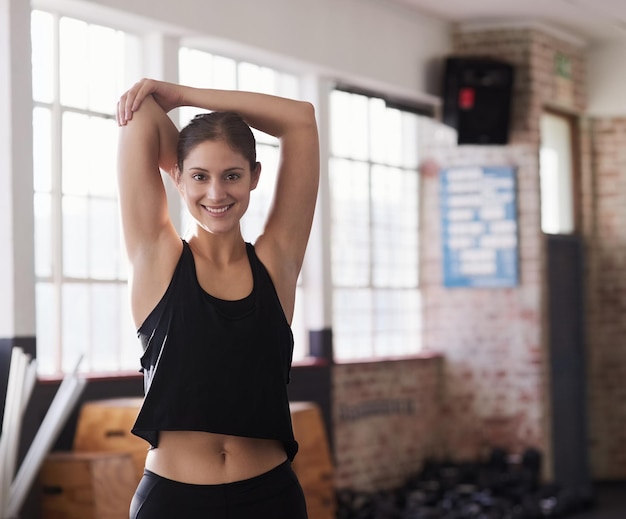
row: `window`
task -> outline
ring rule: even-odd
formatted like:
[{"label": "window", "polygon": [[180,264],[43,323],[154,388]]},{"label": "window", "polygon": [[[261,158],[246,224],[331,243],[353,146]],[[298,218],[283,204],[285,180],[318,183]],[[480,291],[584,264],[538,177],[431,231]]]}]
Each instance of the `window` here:
[{"label": "window", "polygon": [[575,231],[574,202],[574,171],[572,159],[572,124],[569,117],[546,112],[542,115],[540,123],[541,137],[540,162],[541,216],[542,232],[549,234],[569,234]]},{"label": "window", "polygon": [[329,168],[331,200],[331,243],[333,298],[333,342],[336,360],[418,353],[420,347],[421,315],[420,311],[418,237],[419,188],[417,138],[420,117],[410,112],[388,107],[383,99],[337,90],[331,92],[330,107],[331,158]]},{"label": "window", "polygon": [[38,366],[41,374],[51,374],[71,370],[82,354],[81,371],[101,372],[137,368],[137,346],[127,300],[125,259],[122,249],[116,195],[116,164],[117,128],[114,115],[118,95],[128,83],[123,74],[137,64],[140,43],[135,37],[117,30],[48,12],[34,10],[31,16],[33,94],[35,244],[37,335]]},{"label": "window", "polygon": [[[212,88],[235,89],[259,92],[293,98],[299,98],[299,82],[297,77],[266,67],[213,54],[200,50],[182,47],[179,53],[179,75],[181,84],[204,88]],[[257,159],[262,165],[261,179],[257,188],[253,191],[248,209],[242,221],[242,233],[245,240],[253,243],[262,232],[272,199],[279,159],[278,140],[262,132],[253,129],[257,144]],[[296,296],[296,305],[292,327],[294,335],[294,360],[301,359],[308,354],[308,340],[303,322],[302,289],[299,283]],[[180,110],[180,125],[184,126],[189,120],[202,111],[192,107],[185,107]],[[183,230],[189,222],[187,209],[183,207]]]}]

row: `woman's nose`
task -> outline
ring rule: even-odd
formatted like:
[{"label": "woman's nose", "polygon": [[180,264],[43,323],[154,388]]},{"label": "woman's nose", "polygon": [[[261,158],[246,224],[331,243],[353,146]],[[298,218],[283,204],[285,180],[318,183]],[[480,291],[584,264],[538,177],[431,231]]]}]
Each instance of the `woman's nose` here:
[{"label": "woman's nose", "polygon": [[205,197],[212,201],[218,201],[222,200],[225,196],[225,191],[221,183],[217,182],[211,182],[206,186]]}]

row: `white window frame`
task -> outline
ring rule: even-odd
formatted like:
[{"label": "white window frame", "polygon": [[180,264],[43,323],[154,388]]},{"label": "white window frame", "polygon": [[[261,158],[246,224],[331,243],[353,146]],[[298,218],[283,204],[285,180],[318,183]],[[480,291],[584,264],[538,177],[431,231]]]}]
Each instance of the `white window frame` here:
[{"label": "white window frame", "polygon": [[[368,149],[367,156],[353,156],[349,153],[337,153],[331,144],[329,173],[330,179],[331,215],[333,211],[333,161],[342,161],[358,166],[368,177],[367,210],[368,227],[366,231],[368,235],[367,266],[368,273],[367,280],[357,280],[337,274],[336,258],[333,259],[332,287],[333,297],[333,345],[336,362],[349,362],[407,356],[419,354],[422,346],[421,335],[421,307],[419,283],[419,243],[420,179],[416,157],[412,169],[372,158],[373,136],[370,128],[366,128]],[[414,227],[417,234],[414,245],[415,262],[413,266],[415,270],[413,280],[404,287],[392,282],[376,282],[373,272],[376,268],[374,253],[376,228],[372,213],[374,206],[372,181],[377,169],[388,167],[413,174],[416,188],[413,201],[416,205]],[[378,305],[384,293],[393,299],[410,301],[414,312],[401,317],[400,323],[394,323],[393,317],[383,317],[383,308]],[[375,94],[341,88],[336,91],[352,96],[364,97],[369,101],[383,98]],[[369,114],[355,113],[361,124],[370,125]],[[362,328],[369,330],[362,342],[352,337],[358,337]],[[331,235],[333,235],[338,214],[331,216]],[[410,151],[417,156],[417,143],[418,128],[416,124],[415,129],[415,149]],[[415,111],[395,105],[392,109],[410,113]],[[342,297],[350,293],[347,304],[341,304]],[[331,106],[330,120],[334,119]],[[350,312],[355,312],[356,318],[351,317]],[[389,110],[391,103],[386,103]],[[369,297],[371,304],[366,303]]]},{"label": "white window frame", "polygon": [[[52,46],[51,53],[52,99],[44,101],[33,99],[33,114],[40,109],[46,109],[50,115],[50,170],[51,182],[50,191],[41,192],[50,196],[50,219],[48,223],[50,247],[47,272],[35,274],[36,297],[38,366],[40,375],[47,376],[59,375],[73,368],[82,356],[80,371],[92,374],[115,373],[136,371],[138,364],[139,349],[133,349],[134,328],[131,323],[126,293],[127,277],[125,270],[125,256],[122,251],[121,235],[117,255],[120,266],[117,276],[102,278],[90,276],[69,276],[64,273],[63,242],[63,168],[62,164],[63,130],[62,123],[64,114],[73,113],[103,120],[114,120],[115,104],[108,113],[62,105],[60,87],[60,23],[63,18],[71,18],[88,24],[106,27],[118,32],[130,33],[119,28],[58,10],[47,5],[41,8],[34,7],[30,13],[41,12],[52,18]],[[64,327],[69,325],[69,318],[63,314],[63,289],[74,284],[82,284],[88,286],[88,300],[90,305],[94,303],[92,288],[109,286],[119,294],[118,307],[113,310],[118,328],[117,339],[110,345],[115,361],[107,357],[106,366],[93,360],[92,342],[85,343],[75,357],[69,358],[64,353],[65,338]],[[79,198],[88,202],[97,198],[117,205],[117,195],[103,197],[87,194]],[[91,319],[86,323],[76,323],[86,327],[88,336],[92,338],[95,331],[94,324]],[[41,290],[46,285],[50,287],[52,297],[44,302]],[[115,171],[110,171],[111,176],[115,178]],[[39,254],[35,246],[36,259]],[[38,152],[34,143],[34,153]],[[39,193],[35,189],[34,197]]]}]

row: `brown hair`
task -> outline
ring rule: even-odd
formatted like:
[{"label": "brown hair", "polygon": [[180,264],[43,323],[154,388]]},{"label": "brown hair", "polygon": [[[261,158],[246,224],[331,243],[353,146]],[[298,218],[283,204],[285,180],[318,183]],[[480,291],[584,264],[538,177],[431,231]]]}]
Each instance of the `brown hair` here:
[{"label": "brown hair", "polygon": [[235,151],[239,153],[249,162],[251,171],[255,170],[257,164],[256,157],[256,142],[253,134],[247,123],[236,112],[211,112],[197,115],[182,129],[179,135],[177,147],[177,160],[179,175],[183,168],[183,163],[193,148],[202,142],[223,140]]}]

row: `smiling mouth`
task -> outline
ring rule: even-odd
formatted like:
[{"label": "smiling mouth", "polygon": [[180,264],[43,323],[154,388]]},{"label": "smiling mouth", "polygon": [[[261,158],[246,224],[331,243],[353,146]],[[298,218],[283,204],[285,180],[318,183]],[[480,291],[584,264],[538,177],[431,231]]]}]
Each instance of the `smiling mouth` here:
[{"label": "smiling mouth", "polygon": [[205,211],[212,215],[218,216],[223,214],[227,212],[234,204],[228,204],[230,205],[219,207],[220,208],[215,208],[203,205],[202,207],[206,210]]}]

